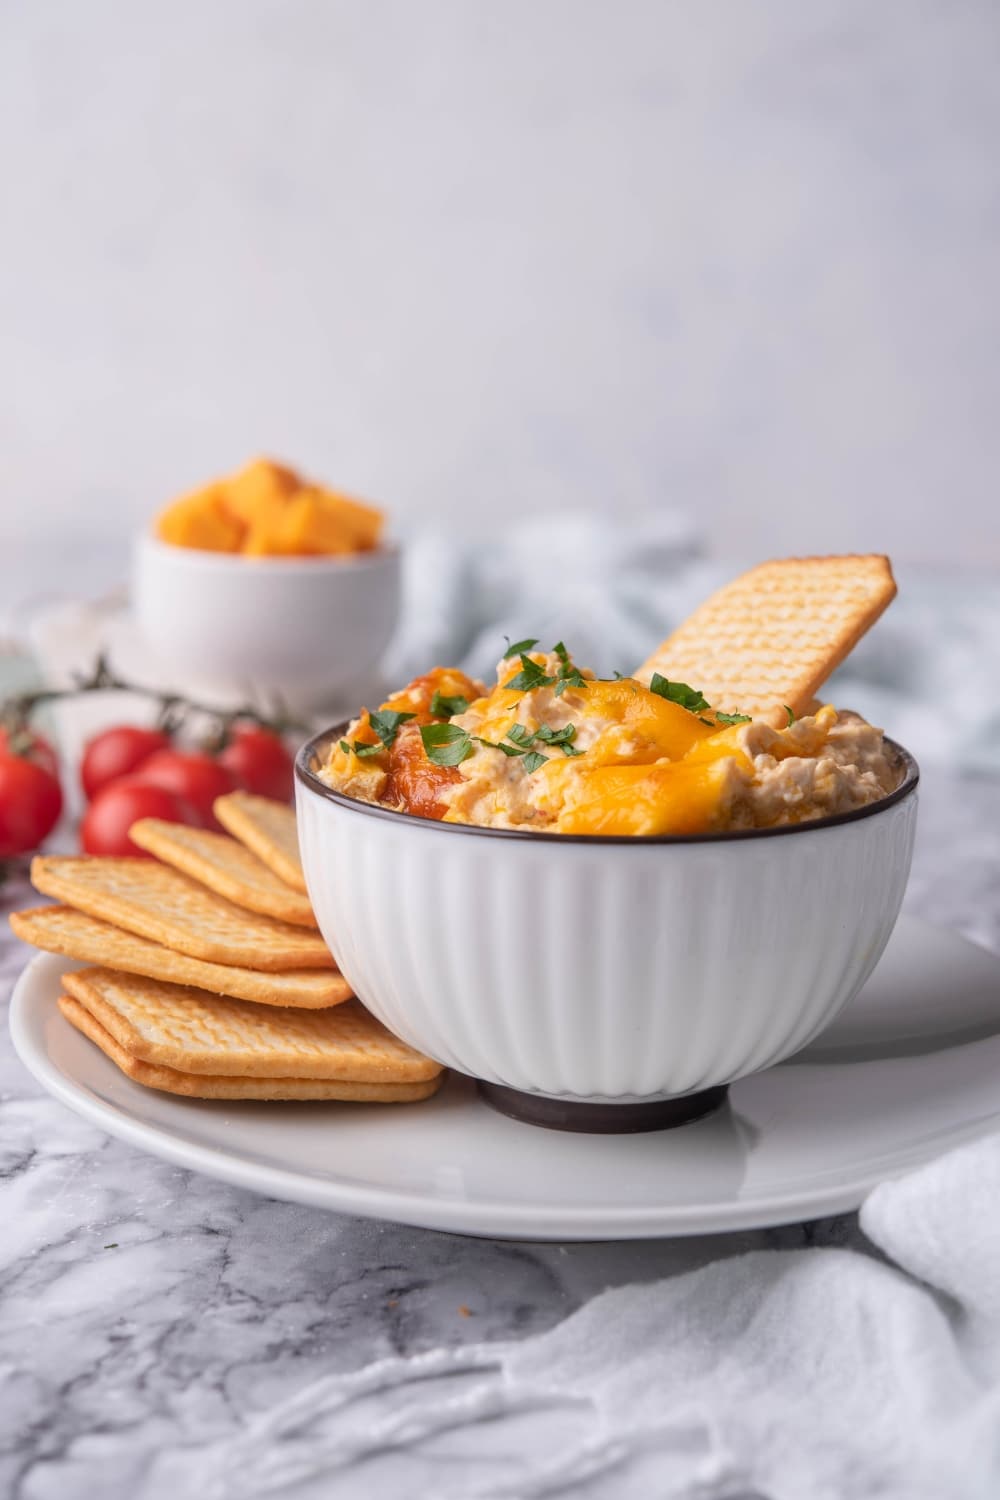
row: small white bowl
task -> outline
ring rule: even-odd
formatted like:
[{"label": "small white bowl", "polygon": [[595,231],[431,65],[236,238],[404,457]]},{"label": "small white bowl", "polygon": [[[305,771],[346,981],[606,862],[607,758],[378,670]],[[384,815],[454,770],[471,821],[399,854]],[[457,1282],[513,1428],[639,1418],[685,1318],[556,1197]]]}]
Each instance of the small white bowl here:
[{"label": "small white bowl", "polygon": [[179,688],[191,683],[206,684],[259,701],[278,697],[295,712],[307,712],[340,703],[349,687],[369,681],[396,628],[400,599],[400,554],[394,545],[348,557],[259,558],[176,547],[144,534],[136,545],[133,573],[133,605],[141,633]]},{"label": "small white bowl", "polygon": [[[879,959],[897,918],[909,871],[916,822],[918,768],[909,753],[891,743],[904,771],[899,788],[879,802],[849,813],[771,829],[689,836],[617,838],[530,833],[441,823],[359,802],[327,787],[313,772],[341,728],[312,739],[298,754],[296,784],[299,839],[309,894],[324,937],[361,1000],[395,1033],[444,1064],[485,1082],[487,1097],[506,1112],[564,1128],[643,1129],[694,1117],[720,1102],[726,1084],[770,1066],[805,1046],[854,997]],[[686,1100],[665,1113],[658,1104]]]}]

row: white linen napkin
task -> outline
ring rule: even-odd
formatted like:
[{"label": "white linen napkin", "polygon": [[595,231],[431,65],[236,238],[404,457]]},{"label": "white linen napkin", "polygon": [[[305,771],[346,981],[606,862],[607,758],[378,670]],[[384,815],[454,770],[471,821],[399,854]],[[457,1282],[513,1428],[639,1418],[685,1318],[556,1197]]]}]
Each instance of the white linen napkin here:
[{"label": "white linen napkin", "polygon": [[658,1282],[606,1291],[549,1332],[519,1343],[487,1344],[377,1363],[356,1373],[314,1382],[233,1437],[164,1459],[152,1470],[154,1496],[197,1476],[205,1500],[274,1495],[314,1496],[385,1495],[470,1500],[563,1495],[668,1500],[991,1500],[1000,1492],[1000,1135],[962,1147],[902,1179],[879,1185],[862,1209],[861,1224],[879,1254],[838,1248],[754,1251]]}]

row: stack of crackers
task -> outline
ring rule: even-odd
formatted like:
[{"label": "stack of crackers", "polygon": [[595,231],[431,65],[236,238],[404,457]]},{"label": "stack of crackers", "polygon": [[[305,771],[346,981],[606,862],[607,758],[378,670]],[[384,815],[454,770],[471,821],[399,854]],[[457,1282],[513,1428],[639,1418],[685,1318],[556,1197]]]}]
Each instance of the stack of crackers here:
[{"label": "stack of crackers", "polygon": [[156,1089],[197,1098],[406,1102],[427,1098],[441,1085],[442,1067],[390,1033],[356,1000],[317,929],[299,859],[294,813],[291,807],[237,791],[214,803],[225,835],[145,818],[132,827],[131,838],[155,858],[36,856],[30,874],[37,890],[61,903],[12,914],[10,922],[18,937],[42,949],[93,965],[64,974],[59,1005],[63,1015],[133,1079]]}]

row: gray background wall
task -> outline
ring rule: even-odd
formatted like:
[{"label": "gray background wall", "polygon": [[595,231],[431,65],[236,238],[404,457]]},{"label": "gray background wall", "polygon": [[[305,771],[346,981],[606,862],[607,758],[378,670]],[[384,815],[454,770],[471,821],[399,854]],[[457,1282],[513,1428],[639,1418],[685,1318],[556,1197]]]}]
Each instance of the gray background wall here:
[{"label": "gray background wall", "polygon": [[625,518],[669,505],[698,512],[715,550],[749,552],[883,547],[904,560],[1000,564],[996,477],[1000,469],[1000,10],[989,0],[681,3],[561,0],[221,0],[34,2],[0,6],[0,146],[4,179],[0,247],[0,578],[18,574],[57,540],[102,563],[164,498],[263,449],[388,503],[404,525],[455,520],[472,530],[532,510],[600,507]]}]

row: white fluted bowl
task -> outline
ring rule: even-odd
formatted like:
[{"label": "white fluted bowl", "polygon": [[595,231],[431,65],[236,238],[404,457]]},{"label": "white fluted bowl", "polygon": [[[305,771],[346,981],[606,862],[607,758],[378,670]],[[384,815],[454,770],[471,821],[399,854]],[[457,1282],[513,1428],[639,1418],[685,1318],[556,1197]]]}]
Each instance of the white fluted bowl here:
[{"label": "white fluted bowl", "polygon": [[887,741],[900,760],[904,779],[891,795],[860,810],[790,827],[692,836],[617,838],[528,833],[445,824],[365,804],[329,789],[313,772],[339,728],[318,737],[301,749],[296,766],[298,830],[309,893],[320,927],[343,972],[367,1007],[398,1035],[444,1064],[482,1080],[554,1099],[614,1103],[662,1100],[711,1088],[763,1069],[803,1048],[852,999],[876,965],[896,921],[908,876],[916,821],[918,768],[909,753]]}]

